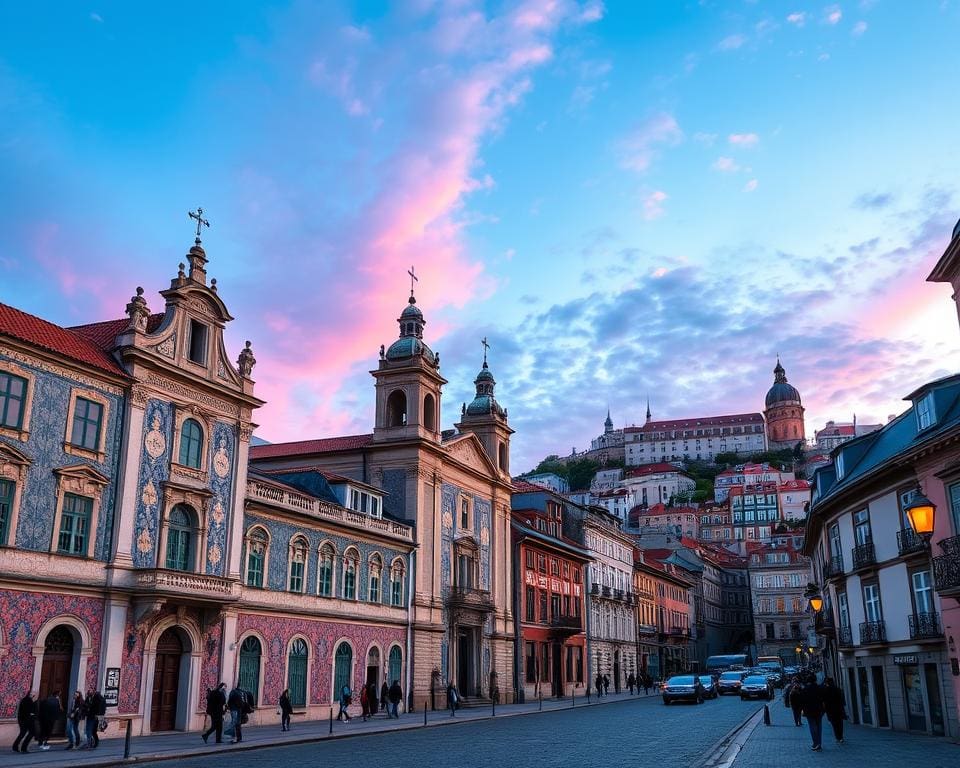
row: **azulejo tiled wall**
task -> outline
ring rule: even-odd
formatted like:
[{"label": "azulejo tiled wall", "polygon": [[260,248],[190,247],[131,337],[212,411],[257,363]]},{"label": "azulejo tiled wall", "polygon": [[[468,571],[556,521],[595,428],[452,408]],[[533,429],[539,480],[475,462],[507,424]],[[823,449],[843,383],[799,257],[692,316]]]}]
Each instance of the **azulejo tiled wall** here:
[{"label": "azulejo tiled wall", "polygon": [[[115,480],[117,472],[117,448],[121,440],[120,426],[123,397],[105,389],[99,388],[89,381],[79,382],[29,365],[18,359],[16,363],[34,375],[34,387],[30,421],[30,434],[26,443],[5,440],[32,459],[22,493],[15,541],[19,548],[37,551],[50,551],[53,546],[53,523],[56,506],[57,480],[54,469],[79,464],[91,466],[111,480],[102,492],[99,519],[93,551],[95,559],[105,560],[109,553],[114,514]],[[67,433],[67,419],[72,393],[76,389],[91,390],[108,400],[109,405],[104,438],[104,462],[90,461],[67,453],[64,449]]]},{"label": "azulejo tiled wall", "polygon": [[229,519],[233,512],[232,507],[233,484],[235,473],[236,447],[236,431],[234,426],[219,421],[214,426],[209,454],[210,458],[210,487],[213,493],[208,514],[207,550],[205,554],[205,572],[212,575],[222,575],[228,559],[226,549],[226,533]]},{"label": "azulejo tiled wall", "polygon": [[173,439],[173,409],[170,403],[152,399],[146,405],[137,494],[134,539],[132,548],[134,566],[141,568],[154,568],[156,564],[160,513],[163,507],[163,483],[168,479]]}]

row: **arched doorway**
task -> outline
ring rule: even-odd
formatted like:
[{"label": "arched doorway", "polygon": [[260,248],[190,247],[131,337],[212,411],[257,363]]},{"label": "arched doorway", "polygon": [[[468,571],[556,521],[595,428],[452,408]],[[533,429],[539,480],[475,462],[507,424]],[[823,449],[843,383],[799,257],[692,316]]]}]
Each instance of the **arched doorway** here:
[{"label": "arched doorway", "polygon": [[[50,631],[45,640],[38,697],[42,700],[53,694],[58,694],[61,705],[61,711],[65,713],[69,695],[77,687],[74,681],[75,671],[75,653],[77,649],[73,633],[67,625],[58,625]],[[54,735],[62,735],[65,731],[65,715],[61,714],[54,727]]]},{"label": "arched doorway", "polygon": [[176,629],[171,627],[163,632],[157,643],[153,684],[150,727],[152,732],[174,730],[177,726],[177,718],[181,667],[184,651],[183,643]]},{"label": "arched doorway", "polygon": [[333,685],[332,700],[337,700],[344,685],[350,685],[352,664],[352,649],[348,642],[344,641],[337,646],[335,653],[334,681]]},{"label": "arched doorway", "polygon": [[366,685],[374,684],[379,691],[380,680],[379,676],[380,672],[380,650],[376,647],[371,647],[368,653],[366,673]]},{"label": "arched doorway", "polygon": [[251,635],[244,639],[240,648],[239,661],[238,681],[241,688],[252,693],[255,703],[260,704],[260,670],[262,651],[260,640],[255,636]]}]

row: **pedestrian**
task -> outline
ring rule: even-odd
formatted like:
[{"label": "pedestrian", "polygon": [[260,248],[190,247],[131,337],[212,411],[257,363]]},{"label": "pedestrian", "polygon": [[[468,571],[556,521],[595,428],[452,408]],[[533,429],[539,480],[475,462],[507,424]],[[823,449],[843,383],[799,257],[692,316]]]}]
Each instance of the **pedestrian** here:
[{"label": "pedestrian", "polygon": [[344,684],[341,689],[340,696],[340,709],[337,717],[338,721],[345,719],[348,721],[352,720],[348,710],[349,707],[352,702],[352,693],[349,684]]},{"label": "pedestrian", "polygon": [[398,708],[399,704],[402,700],[402,690],[398,680],[394,680],[388,691],[389,707],[387,711],[387,716],[399,719]]},{"label": "pedestrian", "polygon": [[631,697],[634,693],[634,689],[636,685],[636,679],[632,671],[627,678],[627,683]]},{"label": "pedestrian", "polygon": [[281,716],[281,721],[282,731],[289,731],[291,716],[293,708],[290,698],[290,692],[287,687],[282,693],[279,699],[278,706],[278,710]]},{"label": "pedestrian", "polygon": [[98,747],[99,743],[100,718],[104,716],[106,712],[106,699],[97,691],[92,689],[87,692],[85,703],[85,724],[86,748],[93,749]]},{"label": "pedestrian", "polygon": [[202,733],[202,739],[206,743],[211,733],[215,733],[215,743],[219,744],[222,743],[224,716],[227,701],[225,689],[227,685],[222,681],[215,689],[208,690],[206,702],[206,713],[210,718],[210,727]]},{"label": "pedestrian", "polygon": [[368,692],[368,703],[370,711],[370,716],[371,718],[376,715],[379,709],[379,701],[378,690],[375,682],[371,681],[367,686]]},{"label": "pedestrian", "polygon": [[361,687],[360,699],[362,719],[363,723],[367,721],[370,715],[370,710],[369,687],[365,685]]},{"label": "pedestrian", "polygon": [[603,682],[604,696],[608,695],[608,691],[610,683],[609,676],[605,675],[603,677]]},{"label": "pedestrian", "polygon": [[81,747],[80,726],[80,722],[85,718],[85,704],[83,694],[78,689],[75,694],[67,715],[66,730],[67,728],[68,745],[65,749],[69,750]]},{"label": "pedestrian", "polygon": [[795,678],[789,687],[789,693],[784,696],[789,699],[789,705],[791,709],[796,727],[802,727],[803,691],[803,686],[802,682],[799,678]]},{"label": "pedestrian", "polygon": [[805,682],[801,693],[803,714],[807,719],[808,727],[811,735],[813,751],[822,751],[822,720],[824,712],[824,698],[823,689],[817,683],[815,678],[811,677]]},{"label": "pedestrian", "polygon": [[845,708],[845,700],[843,691],[836,684],[833,678],[829,677],[824,680],[823,693],[824,711],[834,733],[836,743],[840,744],[844,743],[844,720],[848,718]]},{"label": "pedestrian", "polygon": [[20,701],[17,710],[17,722],[19,729],[19,733],[13,744],[13,751],[23,753],[28,753],[28,744],[36,735],[37,704],[34,698],[33,692],[29,691]]},{"label": "pedestrian", "polygon": [[246,715],[247,704],[245,692],[240,688],[239,684],[231,690],[227,698],[227,707],[231,714],[231,723],[228,729],[232,737],[230,743],[238,743],[242,742],[242,728],[243,720]]},{"label": "pedestrian", "polygon": [[380,706],[385,712],[388,718],[390,717],[389,700],[389,687],[385,679],[380,690]]},{"label": "pedestrian", "polygon": [[447,700],[450,711],[450,716],[453,717],[457,708],[459,697],[457,690],[452,681],[448,683],[447,692]]},{"label": "pedestrian", "polygon": [[645,695],[648,695],[650,689],[652,685],[652,677],[647,673],[643,673],[643,684]]},{"label": "pedestrian", "polygon": [[50,749],[49,743],[49,739],[52,734],[55,724],[62,714],[62,710],[60,698],[60,691],[57,690],[50,693],[46,698],[39,702],[38,710],[39,732],[38,742],[41,750],[46,751]]},{"label": "pedestrian", "polygon": [[602,696],[603,692],[603,677],[599,672],[595,679],[595,685],[597,697],[598,699]]}]

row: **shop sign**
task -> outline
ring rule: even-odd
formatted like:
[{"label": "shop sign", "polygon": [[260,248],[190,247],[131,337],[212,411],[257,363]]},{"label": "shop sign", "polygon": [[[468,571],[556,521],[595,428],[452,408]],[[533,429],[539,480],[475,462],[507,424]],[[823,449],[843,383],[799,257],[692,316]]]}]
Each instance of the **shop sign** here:
[{"label": "shop sign", "polygon": [[918,662],[918,657],[915,655],[894,655],[893,658],[893,663],[896,665],[916,665]]}]

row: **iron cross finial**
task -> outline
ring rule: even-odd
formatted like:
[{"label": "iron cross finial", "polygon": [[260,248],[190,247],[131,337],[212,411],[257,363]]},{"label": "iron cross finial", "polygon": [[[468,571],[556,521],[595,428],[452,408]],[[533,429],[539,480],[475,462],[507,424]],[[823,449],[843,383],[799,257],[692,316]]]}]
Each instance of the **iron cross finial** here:
[{"label": "iron cross finial", "polygon": [[485,367],[487,364],[487,352],[490,346],[486,337],[484,337],[481,342],[481,343],[484,348],[484,357],[483,362]]},{"label": "iron cross finial", "polygon": [[414,281],[418,282],[419,278],[415,274],[415,267],[411,266],[410,270],[408,270],[408,274],[411,279],[411,298],[414,294]]},{"label": "iron cross finial", "polygon": [[200,236],[202,227],[205,226],[209,228],[210,225],[208,220],[203,218],[203,211],[202,207],[198,207],[196,212],[188,211],[188,216],[191,218],[196,220],[196,237],[195,242],[198,246],[201,242]]}]

